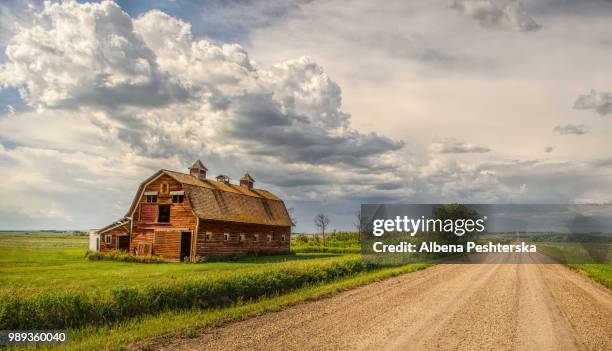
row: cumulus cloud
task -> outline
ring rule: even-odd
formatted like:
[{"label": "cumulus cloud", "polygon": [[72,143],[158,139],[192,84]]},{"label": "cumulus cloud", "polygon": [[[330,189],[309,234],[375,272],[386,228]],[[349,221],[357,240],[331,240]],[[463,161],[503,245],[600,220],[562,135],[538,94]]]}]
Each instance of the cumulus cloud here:
[{"label": "cumulus cloud", "polygon": [[487,153],[491,151],[491,149],[485,146],[469,143],[451,138],[436,141],[430,145],[430,150],[433,152],[443,154],[458,154],[481,153]]},{"label": "cumulus cloud", "polygon": [[574,104],[574,109],[588,110],[594,109],[598,114],[602,116],[612,114],[612,93],[608,92],[599,92],[593,89],[587,94],[580,95],[577,99]]},{"label": "cumulus cloud", "polygon": [[[346,193],[389,188],[399,164],[396,157],[388,156],[402,148],[404,143],[373,132],[361,133],[350,125],[351,116],[342,110],[342,90],[311,57],[303,57],[264,67],[255,65],[244,48],[236,44],[219,44],[193,36],[190,24],[157,10],[149,11],[136,18],[129,17],[116,3],[109,1],[82,4],[67,0],[61,3],[46,3],[30,24],[26,22],[10,40],[6,50],[6,61],[0,68],[0,83],[4,87],[18,87],[23,100],[36,111],[29,113],[15,113],[6,120],[0,138],[11,141],[18,148],[5,150],[4,167],[9,167],[9,157],[25,147],[47,152],[50,159],[61,159],[67,156],[100,160],[117,157],[123,165],[132,156],[154,160],[150,168],[160,168],[165,159],[181,166],[198,158],[240,171],[248,169],[254,174],[261,174],[274,187],[286,189],[285,195],[290,199],[296,187],[311,186],[311,194],[300,194],[304,199],[325,192],[330,196],[343,197]],[[44,126],[57,133],[32,132],[33,125]],[[328,174],[341,175],[332,187]],[[54,127],[61,124],[70,126],[61,131]],[[105,149],[94,145],[114,145]],[[87,151],[79,151],[88,144]]]},{"label": "cumulus cloud", "polygon": [[[371,2],[358,2],[350,9],[336,3],[299,5],[299,15],[274,20],[269,36],[253,33],[246,47],[228,42],[213,33],[218,42],[200,37],[202,23],[191,24],[155,9],[132,18],[111,1],[84,4],[68,1],[46,4],[34,16],[21,18],[14,36],[5,36],[6,54],[0,69],[0,85],[18,88],[28,107],[28,112],[7,99],[17,110],[0,118],[0,173],[9,175],[0,191],[20,200],[12,204],[0,204],[0,221],[7,227],[23,227],[21,223],[39,223],[34,227],[79,228],[102,225],[123,215],[138,183],[158,168],[183,169],[200,157],[210,169],[210,174],[225,173],[236,179],[248,169],[260,186],[279,194],[290,205],[309,203],[313,214],[324,208],[351,214],[360,202],[447,202],[569,201],[592,198],[611,183],[607,166],[591,173],[593,165],[548,165],[541,161],[510,161],[505,164],[483,162],[493,157],[487,144],[495,142],[495,159],[503,160],[543,149],[540,143],[532,143],[516,149],[508,137],[536,113],[517,111],[523,119],[514,119],[512,108],[478,109],[495,101],[514,101],[525,92],[515,94],[505,78],[492,85],[483,74],[495,64],[495,79],[520,72],[534,89],[545,91],[532,71],[516,71],[517,66],[541,67],[543,56],[529,56],[531,66],[507,53],[528,51],[542,42],[518,39],[524,46],[500,48],[487,40],[490,34],[463,20],[453,11],[442,11],[426,2],[391,2],[384,8]],[[519,5],[497,5],[500,12],[486,8],[481,16],[465,1],[457,1],[456,10],[476,18],[484,16],[483,25],[527,31],[536,29],[528,19]],[[476,145],[462,140],[440,140],[421,152],[435,133],[468,139],[477,124],[484,132]],[[454,67],[460,75],[432,75],[432,63],[439,67]],[[455,30],[458,23],[466,27],[461,41],[449,39],[448,30]],[[523,137],[527,143],[536,131],[556,123],[539,120],[542,124]],[[361,18],[374,14],[385,21],[375,21],[366,29]],[[567,157],[572,148],[560,146],[554,157]],[[390,31],[389,18],[408,24]],[[342,104],[348,88],[350,92],[350,111]],[[330,21],[328,17],[341,12],[345,15],[340,21]],[[412,128],[396,128],[402,117]],[[554,70],[567,73],[561,60]],[[410,141],[410,150],[399,140],[400,136]],[[544,104],[528,108],[540,112]],[[289,32],[308,36],[285,36]],[[510,31],[505,38],[518,38]],[[322,33],[330,38],[321,43]],[[500,110],[494,119],[490,112]]]},{"label": "cumulus cloud", "polygon": [[575,125],[569,124],[567,125],[559,125],[554,127],[553,131],[558,133],[562,135],[582,135],[587,133],[587,129],[584,125],[580,124],[581,125]]},{"label": "cumulus cloud", "polygon": [[538,31],[541,27],[524,9],[522,3],[518,0],[509,0],[505,1],[500,5],[496,4],[493,0],[457,0],[450,7],[459,12],[465,16],[476,20],[481,26],[491,28],[507,28],[522,32]]},{"label": "cumulus cloud", "polygon": [[425,202],[432,197],[441,202],[452,202],[458,199],[470,203],[495,203],[513,201],[520,201],[526,191],[526,186],[522,184],[516,184],[508,185],[503,181],[501,172],[485,163],[472,163],[460,162],[454,159],[440,158],[434,158],[418,170],[420,176],[416,181],[420,191],[418,195],[422,197],[420,201]]},{"label": "cumulus cloud", "polygon": [[187,97],[187,92],[181,84],[159,69],[154,52],[146,46],[142,39],[133,29],[132,19],[115,4],[107,1],[99,4],[80,4],[71,1],[62,3],[45,3],[44,9],[36,16],[34,21],[22,26],[11,39],[6,49],[7,62],[0,68],[0,85],[21,87],[22,98],[31,106],[37,108],[48,108],[77,107],[85,105],[103,106],[110,108],[122,105],[158,105]]}]

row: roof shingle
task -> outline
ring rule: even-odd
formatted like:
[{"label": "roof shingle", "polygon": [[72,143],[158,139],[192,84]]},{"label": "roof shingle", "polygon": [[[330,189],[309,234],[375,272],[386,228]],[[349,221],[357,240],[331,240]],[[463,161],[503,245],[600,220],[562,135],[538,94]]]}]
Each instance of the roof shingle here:
[{"label": "roof shingle", "polygon": [[289,226],[293,225],[287,210],[282,200],[266,190],[249,188],[242,186],[209,180],[202,180],[186,174],[167,170],[161,170],[182,184],[186,193],[189,197],[194,213],[202,219],[282,226]]}]

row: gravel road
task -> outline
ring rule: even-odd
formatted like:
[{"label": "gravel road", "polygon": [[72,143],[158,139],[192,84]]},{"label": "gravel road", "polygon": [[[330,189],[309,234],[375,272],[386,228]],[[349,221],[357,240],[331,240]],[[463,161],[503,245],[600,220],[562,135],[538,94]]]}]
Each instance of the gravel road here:
[{"label": "gravel road", "polygon": [[[487,264],[455,265],[441,265],[351,290],[329,298],[294,306],[279,312],[271,313],[211,330],[193,339],[173,338],[156,345],[160,349],[183,350],[470,350],[612,350],[612,292],[560,264],[502,264],[499,257],[487,257]],[[537,256],[523,259],[539,263]]]}]

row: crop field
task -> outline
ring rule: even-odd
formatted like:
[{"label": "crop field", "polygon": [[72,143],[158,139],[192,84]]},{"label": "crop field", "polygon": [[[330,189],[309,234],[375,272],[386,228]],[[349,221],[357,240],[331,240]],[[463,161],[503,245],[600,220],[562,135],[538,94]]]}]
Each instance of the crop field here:
[{"label": "crop field", "polygon": [[[302,252],[289,255],[249,257],[234,261],[201,263],[146,263],[107,261],[93,261],[86,259],[87,236],[68,233],[36,232],[1,232],[0,237],[0,329],[69,329],[73,337],[68,349],[114,347],[128,342],[201,325],[203,320],[221,322],[246,316],[365,283],[428,267],[424,264],[398,267],[371,267],[361,262],[360,255],[323,252]],[[126,323],[141,331],[109,337],[108,331]],[[139,328],[146,323],[149,327]]]}]

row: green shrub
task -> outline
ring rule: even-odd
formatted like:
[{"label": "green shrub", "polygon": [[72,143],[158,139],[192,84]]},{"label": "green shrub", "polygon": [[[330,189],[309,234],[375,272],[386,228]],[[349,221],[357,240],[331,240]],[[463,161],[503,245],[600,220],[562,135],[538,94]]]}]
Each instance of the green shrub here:
[{"label": "green shrub", "polygon": [[307,236],[302,234],[295,237],[295,239],[294,239],[297,244],[304,244],[308,243],[309,240]]},{"label": "green shrub", "polygon": [[[318,247],[322,246],[329,247],[341,247],[346,248],[351,247],[353,248],[360,247],[359,233],[353,232],[337,232],[326,235],[325,245],[322,241],[322,234],[313,235],[297,234],[292,238],[292,247]],[[295,251],[298,252],[329,252],[327,251]],[[359,250],[349,250],[345,252],[359,252]]]},{"label": "green shrub", "polygon": [[115,261],[127,262],[150,263],[162,263],[167,262],[160,258],[153,256],[148,257],[132,255],[128,253],[120,251],[113,251],[104,253],[98,252],[94,252],[88,251],[86,255],[87,259],[94,261],[104,260]]},{"label": "green shrub", "polygon": [[101,324],[169,310],[182,310],[194,308],[213,308],[224,307],[240,302],[287,292],[309,285],[326,282],[370,269],[371,267],[363,263],[360,258],[348,258],[340,261],[326,262],[314,265],[287,266],[250,273],[238,273],[211,279],[194,279],[164,284],[151,285],[140,288],[122,288],[109,291],[86,292],[73,291],[34,295],[23,298],[12,296],[0,300],[0,330],[31,329],[59,329],[79,327],[90,324]]}]

